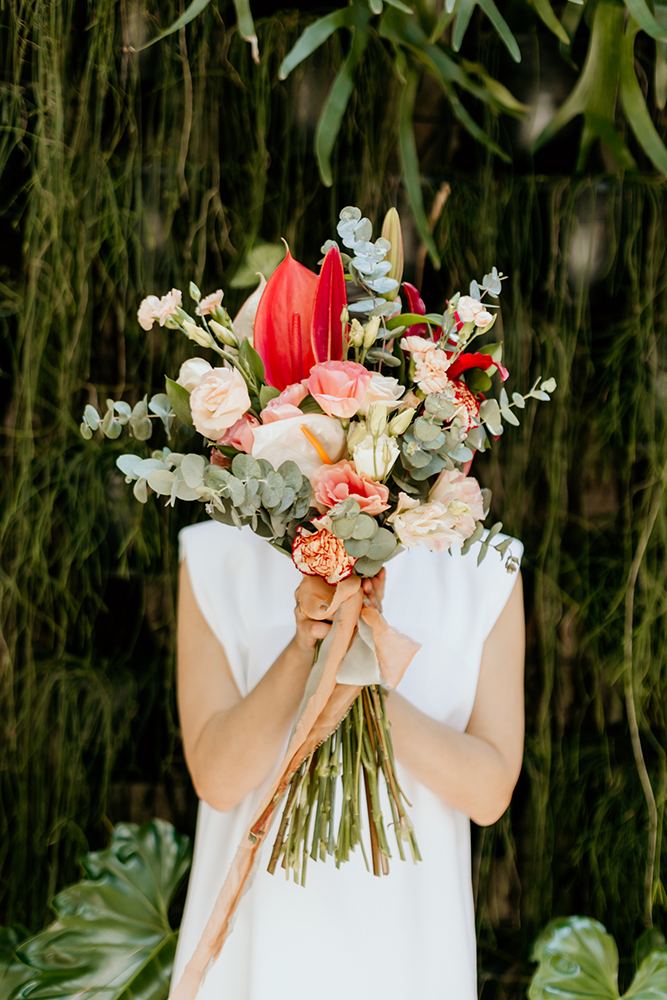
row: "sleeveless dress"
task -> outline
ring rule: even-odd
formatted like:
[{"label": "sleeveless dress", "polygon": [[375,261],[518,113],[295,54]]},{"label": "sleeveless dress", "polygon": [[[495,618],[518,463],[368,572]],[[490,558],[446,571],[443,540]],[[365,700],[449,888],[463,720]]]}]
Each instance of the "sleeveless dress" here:
[{"label": "sleeveless dress", "polygon": [[[266,870],[278,822],[274,824],[266,840],[254,883],[241,901],[232,932],[199,992],[200,1000],[476,1000],[476,954],[468,816],[446,805],[397,764],[399,780],[412,807],[410,811],[423,861],[400,861],[387,828],[393,855],[388,877],[369,875],[359,849],[337,870],[334,859],[308,863],[306,888],[287,880],[281,868],[272,876]],[[516,579],[493,549],[477,568],[477,545],[467,555],[430,552],[423,548],[405,549],[388,563],[383,615],[390,624],[422,644],[397,690],[423,712],[457,730],[465,731],[475,698],[483,644],[505,605]],[[186,561],[194,595],[209,626],[223,646],[242,697],[254,687],[294,635],[294,592],[302,578],[290,559],[245,527],[240,530],[209,521],[185,528],[181,533],[181,558]],[[231,811],[222,813],[200,800],[193,864],[172,979],[174,989],[200,938],[241,838],[270,780]],[[512,539],[511,554],[520,561],[523,545]],[[384,818],[389,825],[392,816],[385,801]]]}]

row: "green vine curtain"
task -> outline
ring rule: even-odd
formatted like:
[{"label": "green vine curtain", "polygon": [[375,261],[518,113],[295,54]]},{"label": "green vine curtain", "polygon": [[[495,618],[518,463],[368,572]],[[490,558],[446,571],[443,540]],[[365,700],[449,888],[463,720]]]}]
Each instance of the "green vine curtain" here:
[{"label": "green vine curtain", "polygon": [[[78,856],[106,844],[111,823],[157,813],[192,834],[195,802],[180,752],[173,686],[173,632],[178,529],[195,511],[136,505],[116,469],[114,444],[84,444],[77,431],[82,405],[122,394],[134,404],[188,349],[162,329],[147,338],[134,316],[141,295],[195,282],[210,290],[223,286],[232,311],[247,294],[248,253],[261,254],[282,236],[312,268],[343,204],[357,204],[377,220],[395,203],[405,221],[410,274],[433,307],[494,264],[509,275],[503,315],[508,365],[518,385],[540,372],[555,375],[560,388],[551,406],[537,407],[476,471],[494,491],[496,512],[526,544],[528,730],[525,765],[512,807],[498,825],[474,834],[474,871],[484,997],[523,997],[530,974],[530,943],[552,915],[583,913],[602,920],[629,958],[637,935],[651,920],[664,926],[663,813],[667,793],[665,639],[667,388],[665,355],[667,248],[665,189],[618,109],[611,113],[641,172],[621,174],[603,143],[590,145],[587,174],[575,174],[582,135],[576,121],[532,158],[524,122],[471,97],[467,109],[514,161],[509,165],[471,136],[438,82],[426,71],[413,78],[415,110],[411,125],[425,220],[414,223],[415,190],[405,182],[400,89],[394,47],[373,28],[331,155],[331,188],[321,185],[314,144],[322,106],[346,52],[347,40],[336,34],[281,82],[279,66],[312,16],[253,4],[261,63],[238,33],[234,5],[212,3],[185,28],[139,54],[125,51],[128,35],[150,37],[180,14],[178,7],[117,0],[26,0],[0,8],[0,178],[0,357],[3,417],[0,709],[0,921],[42,927],[54,892],[76,877]],[[552,80],[555,105],[566,98],[588,52],[585,24],[566,60],[557,39],[529,7],[502,7],[525,57],[518,67],[479,10],[466,34],[459,57],[481,66],[526,105],[535,97],[535,80]],[[655,44],[645,36],[637,41],[636,73],[648,82]],[[422,247],[425,224],[442,265],[437,271]],[[659,134],[664,126],[649,81],[646,90]]]}]

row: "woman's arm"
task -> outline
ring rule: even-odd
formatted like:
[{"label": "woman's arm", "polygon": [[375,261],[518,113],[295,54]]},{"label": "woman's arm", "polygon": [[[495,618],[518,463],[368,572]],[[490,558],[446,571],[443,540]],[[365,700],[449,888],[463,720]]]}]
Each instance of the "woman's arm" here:
[{"label": "woman's arm", "polygon": [[469,816],[478,824],[484,826],[496,822],[507,808],[521,768],[524,728],[523,679],[524,649],[524,620],[522,583],[519,575],[506,605],[484,645],[477,692],[472,713],[466,732],[460,733],[424,714],[395,692],[388,698],[387,707],[392,726],[392,740],[396,756],[409,772],[445,802]]}]

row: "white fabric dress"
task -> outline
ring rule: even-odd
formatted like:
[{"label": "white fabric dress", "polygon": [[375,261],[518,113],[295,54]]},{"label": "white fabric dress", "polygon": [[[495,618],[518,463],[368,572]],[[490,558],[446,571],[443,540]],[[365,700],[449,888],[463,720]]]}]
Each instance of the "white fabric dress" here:
[{"label": "white fabric dress", "polygon": [[[333,859],[308,864],[306,888],[286,880],[282,868],[272,877],[266,869],[278,822],[267,837],[254,883],[241,901],[234,929],[200,990],[200,1000],[461,1000],[476,1000],[476,957],[468,817],[445,804],[399,766],[399,779],[412,806],[411,813],[423,862],[401,861],[393,850],[389,876],[378,878],[367,872],[360,850],[338,870]],[[388,563],[383,613],[388,622],[423,645],[399,685],[400,693],[425,713],[461,732],[466,728],[474,702],[483,645],[517,580],[493,549],[477,568],[477,545],[467,555],[430,552],[422,548],[405,550]],[[181,531],[181,557],[186,560],[193,591],[207,623],[223,645],[240,693],[245,696],[258,682],[294,634],[294,592],[302,577],[289,559],[245,527],[241,531],[209,521]],[[241,838],[266,785],[225,814],[200,801],[193,864],[172,979],[174,989],[199,940]],[[510,553],[520,560],[522,544],[513,539]],[[391,823],[388,805],[383,815]]]}]

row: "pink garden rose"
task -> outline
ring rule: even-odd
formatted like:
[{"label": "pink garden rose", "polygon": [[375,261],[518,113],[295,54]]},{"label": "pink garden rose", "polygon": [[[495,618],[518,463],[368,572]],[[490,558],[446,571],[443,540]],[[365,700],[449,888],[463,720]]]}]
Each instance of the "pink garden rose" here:
[{"label": "pink garden rose", "polygon": [[292,558],[297,568],[306,575],[323,577],[329,585],[334,585],[351,575],[353,567],[357,560],[348,554],[342,541],[324,528],[314,534],[306,534],[303,528],[299,527],[292,548]]},{"label": "pink garden rose", "polygon": [[190,397],[190,402],[193,420],[196,430],[205,437],[215,441],[219,440],[226,430],[234,425],[250,407],[250,399],[245,381],[237,369],[213,368],[193,390]]},{"label": "pink garden rose", "polygon": [[371,372],[361,365],[354,362],[344,361],[329,361],[314,365],[307,380],[308,390],[327,415],[342,418],[349,418],[357,412],[371,381]]},{"label": "pink garden rose", "polygon": [[308,394],[308,389],[304,380],[287,386],[278,396],[271,400],[260,414],[263,423],[267,424],[279,420],[302,415],[299,405]]},{"label": "pink garden rose", "polygon": [[249,454],[252,450],[254,442],[254,428],[259,427],[261,422],[255,417],[247,413],[234,423],[217,442],[218,445],[232,447],[238,450]]},{"label": "pink garden rose", "polygon": [[376,515],[387,509],[389,492],[386,486],[359,475],[351,462],[344,460],[332,465],[323,465],[311,479],[317,501],[325,507],[332,507],[349,497],[358,503],[362,511],[370,515]]}]

